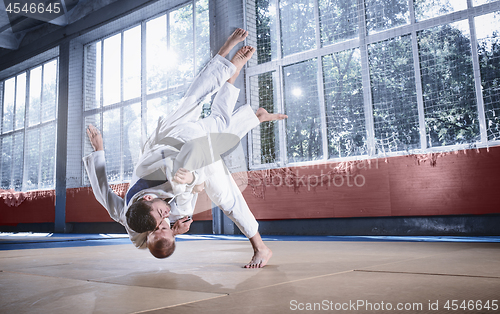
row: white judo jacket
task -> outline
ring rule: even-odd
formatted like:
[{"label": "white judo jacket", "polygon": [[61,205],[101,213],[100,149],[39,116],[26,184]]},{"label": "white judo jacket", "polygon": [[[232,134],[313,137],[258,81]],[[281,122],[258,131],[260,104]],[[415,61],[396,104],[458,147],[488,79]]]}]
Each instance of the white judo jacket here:
[{"label": "white judo jacket", "polygon": [[[147,233],[136,233],[128,227],[125,215],[129,206],[145,194],[153,194],[160,198],[176,198],[171,204],[171,222],[187,215],[192,215],[198,194],[191,194],[193,186],[203,182],[210,176],[214,182],[214,173],[218,171],[220,177],[220,166],[209,165],[195,171],[195,181],[190,185],[176,185],[171,179],[176,170],[200,151],[184,144],[203,137],[220,142],[220,133],[233,134],[232,138],[224,137],[225,142],[232,142],[221,149],[233,146],[250,130],[259,124],[258,120],[249,105],[242,106],[237,111],[233,111],[239,92],[233,85],[224,82],[236,71],[234,65],[217,54],[207,65],[194,80],[175,112],[168,117],[160,117],[157,128],[142,147],[140,158],[135,168],[131,183],[124,199],[115,194],[109,186],[106,175],[104,151],[97,151],[83,158],[84,163],[95,197],[106,209],[112,219],[123,225],[135,246],[143,249],[147,247],[146,241]],[[203,99],[219,90],[212,104],[212,113],[210,117],[197,121],[201,112]],[[245,211],[244,220],[250,220],[250,233],[256,232],[257,224],[243,198],[239,195],[240,200],[233,205],[244,203]],[[210,150],[213,163],[220,159],[219,152]],[[222,189],[238,189],[234,186],[226,186]],[[235,221],[239,226],[248,223]],[[147,181],[151,186],[141,184]]]}]

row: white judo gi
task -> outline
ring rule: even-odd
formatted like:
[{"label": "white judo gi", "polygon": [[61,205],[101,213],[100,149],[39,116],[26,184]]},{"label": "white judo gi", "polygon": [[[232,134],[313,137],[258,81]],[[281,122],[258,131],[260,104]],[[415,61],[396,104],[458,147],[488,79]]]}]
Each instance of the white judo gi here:
[{"label": "white judo gi", "polygon": [[[218,156],[212,156],[216,162],[195,171],[195,181],[190,185],[176,186],[171,178],[175,172],[191,155],[190,146],[184,144],[203,137],[217,141],[221,131],[225,134],[234,134],[238,141],[253,128],[260,124],[249,105],[245,105],[232,112],[239,93],[238,89],[226,82],[235,70],[235,66],[222,56],[216,55],[194,80],[186,94],[180,102],[179,107],[171,116],[159,119],[157,128],[144,145],[138,162],[135,168],[131,184],[124,200],[115,194],[108,185],[105,169],[105,158],[103,150],[95,152],[83,158],[95,197],[107,210],[111,218],[123,225],[135,247],[146,248],[147,233],[136,233],[128,227],[125,215],[129,206],[135,201],[146,194],[153,194],[160,198],[170,198],[175,197],[176,201],[171,203],[170,219],[174,221],[187,215],[192,216],[197,195],[191,193],[193,186],[205,182],[206,193],[214,203],[221,208],[228,217],[233,220],[244,234],[250,238],[257,233],[258,225],[236,184]],[[219,90],[212,104],[212,114],[208,118],[197,121],[201,113],[203,98]],[[139,185],[147,181],[151,186],[141,187]]]}]

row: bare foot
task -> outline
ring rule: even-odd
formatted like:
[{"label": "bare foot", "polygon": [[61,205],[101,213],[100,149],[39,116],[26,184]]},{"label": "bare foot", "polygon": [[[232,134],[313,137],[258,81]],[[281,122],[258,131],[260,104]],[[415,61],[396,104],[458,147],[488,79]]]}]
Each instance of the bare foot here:
[{"label": "bare foot", "polygon": [[263,108],[259,108],[256,113],[256,115],[261,123],[266,121],[270,121],[281,120],[288,118],[288,116],[284,114],[278,114],[280,113],[274,114],[269,114],[267,110]]},{"label": "bare foot", "polygon": [[254,255],[249,263],[244,266],[244,268],[260,268],[264,267],[272,256],[272,251],[267,247],[265,247],[265,249],[254,251]]},{"label": "bare foot", "polygon": [[231,64],[232,62],[236,67],[235,77],[236,76],[237,76],[245,64],[252,56],[256,49],[250,46],[244,46],[237,51],[231,60]]},{"label": "bare foot", "polygon": [[220,55],[225,58],[231,50],[240,42],[241,42],[248,36],[248,32],[240,28],[237,28],[228,38],[225,43],[220,49],[218,53]]}]

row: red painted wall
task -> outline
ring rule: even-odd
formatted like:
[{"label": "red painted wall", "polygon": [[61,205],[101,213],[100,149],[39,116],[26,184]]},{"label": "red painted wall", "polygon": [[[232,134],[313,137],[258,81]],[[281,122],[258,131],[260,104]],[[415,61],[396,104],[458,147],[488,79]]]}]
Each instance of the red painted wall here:
[{"label": "red painted wall", "polygon": [[[461,151],[444,154],[438,154],[403,156],[369,161],[358,161],[339,163],[324,163],[319,165],[247,172],[234,175],[252,211],[258,219],[291,219],[349,217],[413,216],[500,213],[498,194],[500,187],[500,146],[487,149]],[[54,222],[54,191],[42,191],[23,193],[12,193],[3,191],[0,195],[0,225],[15,225],[19,223],[35,223]],[[103,222],[112,221],[102,206],[96,201],[90,188],[67,189],[66,209],[66,222]],[[210,199],[202,192],[196,207],[194,220],[211,220]],[[123,184],[112,187],[122,196],[126,190],[127,185]],[[17,201],[11,197],[21,197]]]},{"label": "red painted wall", "polygon": [[11,191],[0,190],[0,225],[16,226],[19,223],[52,223],[55,219],[55,195],[54,190],[19,193]]},{"label": "red painted wall", "polygon": [[258,219],[281,219],[349,217],[408,216],[474,214],[500,213],[500,207],[498,195],[500,187],[500,146],[488,149],[471,150],[440,154],[403,156],[374,160],[370,164],[366,161],[352,162],[345,167],[346,164],[333,163],[303,167],[286,168],[286,170],[254,171],[249,173],[249,187],[243,192],[248,204]]}]

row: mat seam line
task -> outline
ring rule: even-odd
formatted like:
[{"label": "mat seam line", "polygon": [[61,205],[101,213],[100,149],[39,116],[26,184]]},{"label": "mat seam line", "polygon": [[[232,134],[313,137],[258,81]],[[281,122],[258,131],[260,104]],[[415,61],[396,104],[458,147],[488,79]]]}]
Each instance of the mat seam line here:
[{"label": "mat seam line", "polygon": [[431,273],[411,272],[397,271],[391,271],[373,270],[369,270],[355,269],[354,272],[369,272],[378,273],[399,274],[410,274],[417,275],[438,276],[443,276],[460,277],[481,278],[496,279],[500,279],[500,277],[487,276],[473,275],[453,274],[433,273]]}]

